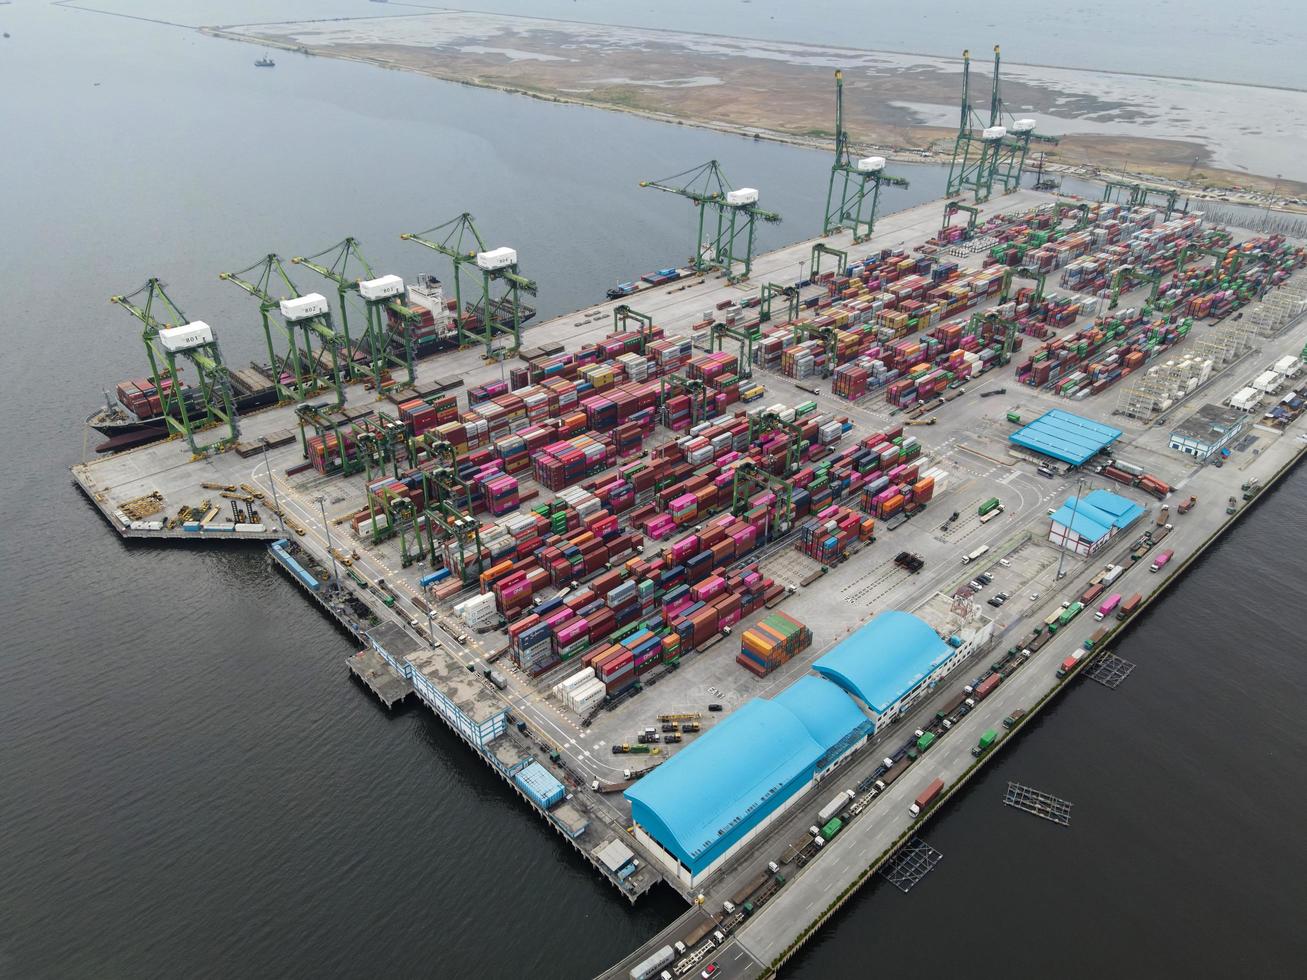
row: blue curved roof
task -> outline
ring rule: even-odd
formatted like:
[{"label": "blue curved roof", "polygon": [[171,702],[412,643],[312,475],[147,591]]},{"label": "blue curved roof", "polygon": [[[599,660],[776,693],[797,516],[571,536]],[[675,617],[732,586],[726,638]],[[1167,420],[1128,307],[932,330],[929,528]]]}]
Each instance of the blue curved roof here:
[{"label": "blue curved roof", "polygon": [[825,751],[796,714],[777,702],[756,698],[743,705],[624,792],[635,820],[694,873],[703,869],[811,778],[815,764]]},{"label": "blue curved roof", "polygon": [[812,737],[821,747],[824,753],[840,745],[852,734],[871,727],[866,717],[856,704],[840,687],[821,677],[809,674],[802,677],[771,700],[787,708],[803,723]]},{"label": "blue curved roof", "polygon": [[859,698],[878,713],[882,713],[949,657],[952,650],[927,623],[909,613],[891,611],[880,614],[816,661],[812,668]]}]

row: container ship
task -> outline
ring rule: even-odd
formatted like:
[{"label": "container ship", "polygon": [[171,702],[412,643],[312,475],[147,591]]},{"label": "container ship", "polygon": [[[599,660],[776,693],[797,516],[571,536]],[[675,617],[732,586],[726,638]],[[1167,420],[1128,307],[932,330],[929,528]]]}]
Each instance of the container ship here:
[{"label": "container ship", "polygon": [[620,283],[607,291],[607,298],[612,299],[620,299],[631,295],[641,290],[674,282],[689,275],[689,271],[676,268],[668,268],[642,275],[638,281]]}]

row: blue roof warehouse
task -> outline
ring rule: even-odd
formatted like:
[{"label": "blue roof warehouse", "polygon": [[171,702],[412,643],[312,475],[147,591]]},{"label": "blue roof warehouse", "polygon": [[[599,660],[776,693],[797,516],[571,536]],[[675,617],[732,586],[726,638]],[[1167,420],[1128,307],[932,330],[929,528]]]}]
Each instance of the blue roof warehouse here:
[{"label": "blue roof warehouse", "polygon": [[1009,436],[1010,441],[1019,446],[1079,467],[1122,435],[1122,431],[1092,420],[1058,409],[1047,412]]},{"label": "blue roof warehouse", "polygon": [[988,622],[983,636],[953,637],[947,644],[928,624],[909,613],[887,612],[878,616],[813,664],[817,674],[806,674],[772,699],[752,699],[626,791],[637,838],[678,878],[692,888],[783,813],[791,802],[834,770],[867,741],[874,731],[921,695],[988,637],[993,624]]},{"label": "blue roof warehouse", "polygon": [[1049,541],[1078,555],[1085,556],[1092,555],[1104,546],[1121,530],[1136,522],[1145,513],[1142,506],[1124,497],[1106,490],[1095,489],[1078,500],[1069,497],[1060,508],[1051,515]]}]

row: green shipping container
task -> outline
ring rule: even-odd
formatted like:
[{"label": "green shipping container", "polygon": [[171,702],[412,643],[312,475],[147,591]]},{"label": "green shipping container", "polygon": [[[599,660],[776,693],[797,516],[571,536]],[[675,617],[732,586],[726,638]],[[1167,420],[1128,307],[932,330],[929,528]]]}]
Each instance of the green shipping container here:
[{"label": "green shipping container", "polygon": [[840,818],[836,817],[831,819],[828,823],[821,828],[821,835],[825,840],[829,841],[841,830],[843,825]]},{"label": "green shipping container", "polygon": [[925,732],[917,741],[917,747],[922,752],[926,751],[933,743],[936,737],[933,732]]},{"label": "green shipping container", "polygon": [[1011,411],[1007,413],[1007,419],[1010,423],[1017,424],[1021,424],[1021,417],[1019,413]]},{"label": "green shipping container", "polygon": [[1000,506],[999,498],[990,498],[979,505],[978,514],[983,516]]},{"label": "green shipping container", "polygon": [[996,730],[987,730],[981,737],[977,746],[982,750],[986,750],[994,744],[998,736]]}]

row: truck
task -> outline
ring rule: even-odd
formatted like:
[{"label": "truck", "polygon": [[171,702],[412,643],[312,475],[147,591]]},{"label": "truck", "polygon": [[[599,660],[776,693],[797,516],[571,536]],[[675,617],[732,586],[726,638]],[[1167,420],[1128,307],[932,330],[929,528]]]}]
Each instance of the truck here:
[{"label": "truck", "polygon": [[730,900],[723,903],[723,909],[728,914],[734,913],[737,908],[741,907],[753,897],[768,881],[771,877],[771,870],[764,870],[741,886],[734,894]]},{"label": "truck", "polygon": [[1109,564],[1105,569],[1099,581],[1106,587],[1114,583],[1124,571],[1124,567],[1119,565]]},{"label": "truck", "polygon": [[1169,505],[1162,505],[1159,509],[1155,522],[1156,526],[1163,526],[1168,522],[1169,516]]},{"label": "truck", "polygon": [[1174,553],[1172,549],[1164,549],[1155,559],[1150,567],[1150,572],[1156,572],[1167,565]]},{"label": "truck", "polygon": [[919,752],[924,752],[932,745],[936,738],[935,732],[925,731],[917,740],[916,745]]},{"label": "truck", "polygon": [[1109,616],[1116,610],[1123,598],[1120,593],[1114,593],[1099,605],[1094,615],[1095,620],[1100,622]]},{"label": "truck", "polygon": [[1050,629],[1057,629],[1067,625],[1072,620],[1083,610],[1084,606],[1081,602],[1074,602],[1060,612],[1056,622]]},{"label": "truck", "polygon": [[974,700],[978,701],[982,700],[990,694],[1002,681],[1002,674],[993,673],[984,678],[975,688],[972,696]]},{"label": "truck", "polygon": [[984,732],[980,738],[977,745],[971,749],[971,753],[974,757],[978,758],[984,754],[991,748],[998,738],[998,734],[995,730],[991,729]]},{"label": "truck", "polygon": [[675,951],[671,945],[666,945],[641,962],[631,969],[629,974],[630,980],[650,980],[658,975],[660,971],[675,959]]},{"label": "truck", "polygon": [[1084,641],[1083,646],[1085,650],[1090,651],[1094,650],[1110,631],[1110,627],[1100,627],[1088,638]]},{"label": "truck", "polygon": [[995,497],[991,497],[980,504],[978,508],[978,514],[983,517],[1001,506],[999,498]]},{"label": "truck", "polygon": [[1055,675],[1059,678],[1065,678],[1076,666],[1083,657],[1084,650],[1078,650],[1063,660]]},{"label": "truck", "polygon": [[1236,512],[1237,506],[1237,502],[1235,496],[1229,496],[1226,511],[1226,515],[1232,515]]},{"label": "truck", "polygon": [[950,717],[957,709],[967,697],[966,692],[960,691],[944,705],[941,709],[936,712],[936,720],[941,722]]},{"label": "truck", "polygon": [[834,817],[820,828],[820,835],[824,840],[829,841],[840,832],[843,826],[843,822],[839,817]]},{"label": "truck", "polygon": [[702,942],[713,932],[717,924],[714,920],[709,919],[702,923],[675,944],[678,954],[684,955],[697,949]]},{"label": "truck", "polygon": [[945,785],[942,778],[936,778],[919,795],[909,808],[909,812],[914,818],[918,817],[933,804],[937,801],[943,790]]},{"label": "truck", "polygon": [[1102,583],[1098,583],[1093,585],[1082,594],[1080,598],[1081,603],[1087,605],[1091,603],[1101,595],[1105,590],[1106,586]]},{"label": "truck", "polygon": [[1123,620],[1129,618],[1139,607],[1142,601],[1142,595],[1139,593],[1134,593],[1120,606],[1116,614],[1118,620]]},{"label": "truck", "polygon": [[1187,500],[1179,504],[1177,509],[1179,514],[1186,514],[1193,508],[1197,501],[1196,495],[1191,495]]},{"label": "truck", "polygon": [[963,556],[962,563],[967,564],[977,560],[989,551],[989,546],[985,545],[978,548],[968,554]]},{"label": "truck", "polygon": [[855,796],[854,790],[846,790],[830,800],[818,813],[818,824],[824,824],[841,812]]},{"label": "truck", "polygon": [[909,761],[905,759],[887,768],[880,778],[877,782],[875,787],[878,792],[882,792],[896,781],[910,765]]},{"label": "truck", "polygon": [[1002,720],[1003,727],[1007,730],[1011,730],[1020,720],[1026,713],[1025,709],[1018,708]]}]

